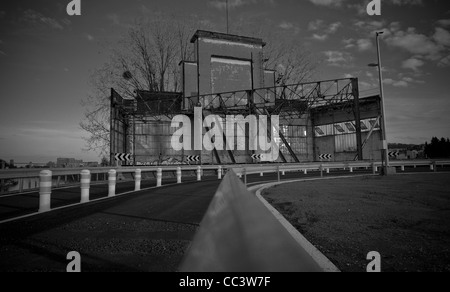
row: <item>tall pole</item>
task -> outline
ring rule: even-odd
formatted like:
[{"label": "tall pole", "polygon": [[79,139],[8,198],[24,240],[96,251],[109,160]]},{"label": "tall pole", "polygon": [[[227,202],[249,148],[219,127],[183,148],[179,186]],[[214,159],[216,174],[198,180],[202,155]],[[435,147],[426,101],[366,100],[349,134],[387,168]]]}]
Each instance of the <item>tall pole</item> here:
[{"label": "tall pole", "polygon": [[228,0],[226,0],[226,20],[227,30],[227,34],[229,34],[229,9]]},{"label": "tall pole", "polygon": [[383,79],[382,70],[381,55],[380,51],[379,36],[384,32],[376,32],[377,53],[378,55],[378,69],[379,73],[380,91],[381,114],[382,116],[381,124],[382,134],[382,153],[384,165],[383,164],[384,175],[387,176],[388,174],[389,162],[388,151],[388,147],[386,127],[386,118],[385,111],[384,94]]}]

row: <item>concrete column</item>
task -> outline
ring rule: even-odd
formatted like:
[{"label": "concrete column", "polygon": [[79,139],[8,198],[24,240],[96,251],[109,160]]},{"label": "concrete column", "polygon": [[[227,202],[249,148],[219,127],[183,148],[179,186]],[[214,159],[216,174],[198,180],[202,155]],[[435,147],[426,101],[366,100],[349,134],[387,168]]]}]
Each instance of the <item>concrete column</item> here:
[{"label": "concrete column", "polygon": [[108,197],[113,197],[115,196],[116,186],[116,170],[110,170],[108,173]]},{"label": "concrete column", "polygon": [[44,170],[40,172],[40,181],[39,188],[40,186],[39,197],[39,212],[46,212],[51,210],[51,199],[52,177],[52,172],[48,170]]},{"label": "concrete column", "polygon": [[135,172],[135,191],[140,191],[141,189],[142,170],[140,169],[136,169]]},{"label": "concrete column", "polygon": [[89,170],[85,170],[81,171],[81,180],[80,178],[81,186],[81,203],[86,203],[90,201],[90,188],[91,178],[91,174]]},{"label": "concrete column", "polygon": [[181,167],[177,167],[177,183],[180,184],[181,184],[182,180],[182,172]]},{"label": "concrete column", "polygon": [[162,168],[158,168],[157,171],[157,187],[161,187],[162,185]]},{"label": "concrete column", "polygon": [[202,179],[202,171],[201,166],[198,166],[197,169],[197,181],[201,181]]}]

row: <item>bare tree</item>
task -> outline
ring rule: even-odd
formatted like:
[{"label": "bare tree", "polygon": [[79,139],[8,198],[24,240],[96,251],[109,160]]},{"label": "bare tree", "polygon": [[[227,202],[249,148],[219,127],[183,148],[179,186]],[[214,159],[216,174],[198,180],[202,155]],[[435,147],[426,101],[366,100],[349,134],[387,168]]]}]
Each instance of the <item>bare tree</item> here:
[{"label": "bare tree", "polygon": [[110,60],[103,67],[96,70],[92,76],[91,80],[93,91],[82,103],[85,109],[84,119],[80,122],[80,127],[87,132],[88,136],[84,138],[86,142],[87,150],[100,151],[101,156],[107,154],[109,150],[110,106],[110,89],[114,88],[123,98],[134,99],[137,90],[144,90],[154,92],[177,92],[181,90],[181,73],[179,64],[180,60],[189,60],[192,56],[193,50],[190,44],[190,38],[198,26],[195,20],[177,21],[172,17],[160,17],[147,21],[137,21],[129,31],[126,36],[110,54]]}]

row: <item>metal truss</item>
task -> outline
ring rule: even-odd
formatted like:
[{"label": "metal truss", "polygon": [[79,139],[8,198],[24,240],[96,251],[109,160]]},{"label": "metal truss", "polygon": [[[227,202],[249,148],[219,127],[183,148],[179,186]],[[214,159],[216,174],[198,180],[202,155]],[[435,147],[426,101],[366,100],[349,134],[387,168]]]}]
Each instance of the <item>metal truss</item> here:
[{"label": "metal truss", "polygon": [[[266,115],[270,118],[273,115],[278,115],[281,120],[288,120],[301,119],[312,109],[320,107],[328,107],[335,111],[344,111],[354,114],[357,121],[359,121],[359,91],[357,78],[346,78],[297,84],[238,91],[184,97],[178,93],[161,93],[161,97],[150,100],[144,99],[145,92],[137,92],[135,100],[117,98],[118,94],[113,90],[112,96],[116,95],[111,104],[115,113],[113,119],[119,119],[128,125],[130,120],[146,122],[153,121],[170,120],[177,115],[184,114],[193,116],[195,107],[202,107],[204,115],[213,114],[223,117],[230,115],[241,115],[245,116],[253,114]],[[283,134],[279,131],[280,137],[295,162],[300,162]],[[280,149],[280,156],[285,163],[287,161]],[[230,159],[235,163],[233,153],[229,151]]]}]

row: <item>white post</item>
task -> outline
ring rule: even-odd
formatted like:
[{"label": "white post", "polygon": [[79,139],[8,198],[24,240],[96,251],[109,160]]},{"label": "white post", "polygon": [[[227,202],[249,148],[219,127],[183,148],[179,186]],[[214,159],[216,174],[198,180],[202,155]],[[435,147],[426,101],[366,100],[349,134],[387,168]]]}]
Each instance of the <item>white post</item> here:
[{"label": "white post", "polygon": [[81,185],[81,203],[86,203],[90,201],[90,190],[91,174],[89,170],[84,170],[82,171],[81,172],[81,181],[80,179]]},{"label": "white post", "polygon": [[430,170],[433,171],[434,171],[434,164],[431,164],[430,166]]},{"label": "white post", "polygon": [[182,183],[182,172],[181,167],[177,167],[177,183],[180,184]]},{"label": "white post", "polygon": [[353,173],[353,167],[349,167],[350,174],[351,173]]},{"label": "white post", "polygon": [[197,181],[201,181],[202,179],[201,175],[202,173],[201,166],[198,166],[197,169]]},{"label": "white post", "polygon": [[110,170],[108,173],[108,197],[113,197],[115,196],[116,186],[116,170]]},{"label": "white post", "polygon": [[44,170],[40,172],[40,182],[39,187],[40,185],[39,198],[39,212],[46,212],[51,210],[51,198],[52,176],[52,172],[48,170]]},{"label": "white post", "polygon": [[327,175],[328,174],[330,173],[330,169],[328,167],[326,170]]},{"label": "white post", "polygon": [[307,175],[308,174],[308,170],[306,169],[304,169],[304,174]]},{"label": "white post", "polygon": [[162,168],[158,168],[157,171],[157,187],[161,187],[162,185]]},{"label": "white post", "polygon": [[141,189],[142,170],[140,169],[136,169],[135,172],[135,191],[140,191]]},{"label": "white post", "polygon": [[218,166],[218,179],[221,180],[222,178],[222,167],[220,166]]},{"label": "white post", "polygon": [[405,170],[405,166],[403,164],[401,167],[401,171],[404,172]]},{"label": "white post", "polygon": [[[263,171],[260,172],[260,177],[263,177],[264,175]],[[261,168],[264,166],[260,165]]]}]

